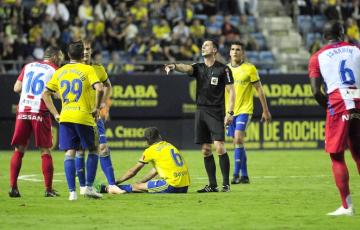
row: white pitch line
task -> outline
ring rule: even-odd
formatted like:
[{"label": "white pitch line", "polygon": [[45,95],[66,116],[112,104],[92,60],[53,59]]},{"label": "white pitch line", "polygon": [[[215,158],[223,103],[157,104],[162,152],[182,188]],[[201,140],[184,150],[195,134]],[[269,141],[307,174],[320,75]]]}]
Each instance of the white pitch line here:
[{"label": "white pitch line", "polygon": [[[22,175],[17,178],[20,180],[35,182],[43,182],[42,175],[38,174],[30,174],[28,175]],[[54,176],[62,176],[65,174],[63,173],[54,173]],[[63,182],[63,180],[61,180],[53,179],[53,182]],[[40,177],[41,177],[41,179],[37,179]]]}]

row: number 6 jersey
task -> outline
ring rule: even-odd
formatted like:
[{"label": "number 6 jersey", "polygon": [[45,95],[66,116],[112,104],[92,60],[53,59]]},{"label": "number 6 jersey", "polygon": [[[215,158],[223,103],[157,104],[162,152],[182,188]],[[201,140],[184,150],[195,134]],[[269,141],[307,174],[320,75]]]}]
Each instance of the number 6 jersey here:
[{"label": "number 6 jersey", "polygon": [[318,52],[317,52],[310,57],[308,69],[310,78],[315,78],[322,77],[324,81],[326,94],[328,95],[328,107],[330,114],[335,114],[340,113],[346,110],[359,109],[360,107],[360,48],[347,42],[338,42],[323,46]]},{"label": "number 6 jersey", "polygon": [[48,110],[45,104],[42,99],[42,93],[47,83],[51,78],[57,68],[57,66],[50,62],[42,62],[33,62],[25,65],[22,70],[17,80],[22,82],[22,89],[19,103],[18,112],[22,113],[23,112],[29,112],[34,113],[47,112]]}]

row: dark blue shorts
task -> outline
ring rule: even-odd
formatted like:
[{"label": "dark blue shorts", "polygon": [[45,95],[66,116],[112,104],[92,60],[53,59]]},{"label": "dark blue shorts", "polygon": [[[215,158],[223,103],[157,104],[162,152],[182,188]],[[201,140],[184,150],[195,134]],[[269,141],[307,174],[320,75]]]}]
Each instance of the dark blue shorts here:
[{"label": "dark blue shorts", "polygon": [[107,143],[106,135],[105,134],[105,130],[104,121],[102,119],[98,119],[97,123],[97,127],[99,134],[99,144],[103,144]]},{"label": "dark blue shorts", "polygon": [[181,187],[174,187],[170,185],[164,180],[151,180],[147,182],[147,187],[149,192],[152,193],[187,193],[188,187],[189,186]]},{"label": "dark blue shorts", "polygon": [[98,131],[96,126],[91,126],[85,125],[66,122],[62,122],[59,126],[59,148],[60,150],[81,149],[79,148],[85,149],[92,150],[97,148],[99,141]]},{"label": "dark blue shorts", "polygon": [[234,117],[233,121],[227,128],[227,136],[232,136],[233,138],[236,130],[245,131],[247,127],[250,122],[251,118],[251,114],[239,114],[239,115]]}]

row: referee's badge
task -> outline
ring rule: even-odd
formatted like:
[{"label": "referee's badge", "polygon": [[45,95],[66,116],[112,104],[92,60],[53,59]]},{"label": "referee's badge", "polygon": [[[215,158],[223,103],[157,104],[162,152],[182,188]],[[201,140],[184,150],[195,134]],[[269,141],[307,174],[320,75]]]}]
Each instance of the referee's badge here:
[{"label": "referee's badge", "polygon": [[218,85],[218,77],[212,77],[211,80],[211,85]]}]

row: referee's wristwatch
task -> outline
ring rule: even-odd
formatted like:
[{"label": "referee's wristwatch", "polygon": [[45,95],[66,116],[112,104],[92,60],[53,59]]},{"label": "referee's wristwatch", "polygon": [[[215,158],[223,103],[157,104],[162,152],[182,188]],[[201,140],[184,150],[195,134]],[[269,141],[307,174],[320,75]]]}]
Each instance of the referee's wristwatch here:
[{"label": "referee's wristwatch", "polygon": [[234,113],[235,112],[231,111],[226,112],[231,116],[235,115],[234,114]]}]

